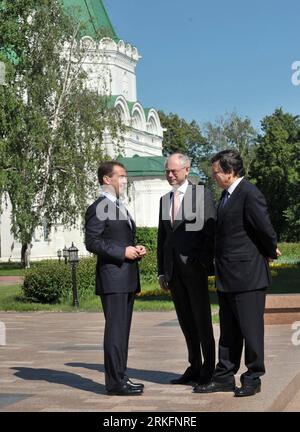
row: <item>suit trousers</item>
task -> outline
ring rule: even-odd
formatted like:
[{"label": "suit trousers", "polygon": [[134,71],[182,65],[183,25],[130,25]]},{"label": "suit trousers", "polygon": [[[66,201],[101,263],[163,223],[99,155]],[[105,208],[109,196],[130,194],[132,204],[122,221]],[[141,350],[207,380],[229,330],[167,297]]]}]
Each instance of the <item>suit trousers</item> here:
[{"label": "suit trousers", "polygon": [[104,356],[105,378],[105,383],[107,391],[113,390],[117,389],[125,383],[127,379],[126,371],[127,365],[129,336],[135,295],[134,291],[129,293],[100,294],[105,318],[104,345]]},{"label": "suit trousers", "polygon": [[212,325],[210,301],[208,290],[208,283],[206,270],[199,263],[195,264],[183,264],[177,259],[174,263],[174,269],[173,276],[169,284],[179,323],[186,341],[188,352],[188,359],[191,366],[191,372],[201,379],[210,379],[215,367],[215,344]]},{"label": "suit trousers", "polygon": [[214,373],[214,380],[220,382],[235,382],[234,375],[239,371],[243,347],[243,343],[245,340],[245,364],[248,370],[241,375],[241,384],[246,383],[249,385],[257,385],[260,381],[260,377],[265,373],[264,358],[264,314],[266,289],[258,289],[260,290],[230,293],[218,292],[219,304],[220,328],[219,351],[219,360]]}]

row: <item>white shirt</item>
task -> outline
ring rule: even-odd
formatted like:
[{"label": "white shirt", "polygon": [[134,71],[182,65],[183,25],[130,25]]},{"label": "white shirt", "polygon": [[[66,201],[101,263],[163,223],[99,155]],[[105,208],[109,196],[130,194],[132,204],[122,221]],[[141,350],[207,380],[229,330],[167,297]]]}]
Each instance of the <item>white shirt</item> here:
[{"label": "white shirt", "polygon": [[105,196],[107,198],[114,203],[116,202],[117,198],[116,196],[106,191],[101,191],[101,195]]},{"label": "white shirt", "polygon": [[227,190],[229,194],[229,199],[236,188],[243,179],[245,177],[241,177],[236,180],[231,185]]}]

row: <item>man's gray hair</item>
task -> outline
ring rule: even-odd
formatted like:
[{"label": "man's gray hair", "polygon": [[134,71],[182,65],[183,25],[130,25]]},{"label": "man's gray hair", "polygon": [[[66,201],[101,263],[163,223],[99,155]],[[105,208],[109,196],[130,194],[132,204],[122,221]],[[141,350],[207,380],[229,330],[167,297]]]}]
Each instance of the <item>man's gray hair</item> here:
[{"label": "man's gray hair", "polygon": [[175,153],[168,156],[165,162],[165,169],[170,158],[171,157],[176,156],[178,159],[182,167],[189,166],[190,168],[191,162],[190,158],[186,155],[181,153]]}]

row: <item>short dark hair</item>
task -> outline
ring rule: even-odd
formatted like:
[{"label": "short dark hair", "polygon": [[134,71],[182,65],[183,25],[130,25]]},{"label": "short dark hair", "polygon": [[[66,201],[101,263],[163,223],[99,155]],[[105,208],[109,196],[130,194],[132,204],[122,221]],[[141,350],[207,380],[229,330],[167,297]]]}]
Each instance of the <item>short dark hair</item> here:
[{"label": "short dark hair", "polygon": [[227,149],[229,150],[224,150],[218,153],[214,156],[212,157],[211,162],[212,163],[218,162],[219,161],[220,166],[222,169],[224,173],[229,173],[233,171],[236,176],[241,177],[245,175],[245,172],[243,164],[243,160],[240,154],[237,150],[231,149]]},{"label": "short dark hair", "polygon": [[106,176],[111,177],[115,166],[118,166],[125,169],[124,165],[117,161],[113,160],[111,161],[107,161],[101,164],[98,169],[98,178],[100,185],[103,185],[103,177]]}]

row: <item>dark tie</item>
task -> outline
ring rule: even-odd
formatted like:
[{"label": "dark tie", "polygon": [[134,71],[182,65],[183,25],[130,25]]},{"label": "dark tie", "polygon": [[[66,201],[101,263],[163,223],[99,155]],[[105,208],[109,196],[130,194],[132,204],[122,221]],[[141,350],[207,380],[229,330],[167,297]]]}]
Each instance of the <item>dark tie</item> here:
[{"label": "dark tie", "polygon": [[230,196],[230,193],[226,190],[224,190],[222,194],[222,198],[220,203],[219,210],[222,210],[225,206]]}]

